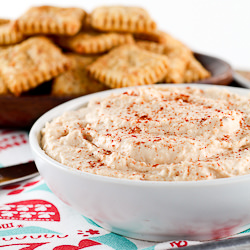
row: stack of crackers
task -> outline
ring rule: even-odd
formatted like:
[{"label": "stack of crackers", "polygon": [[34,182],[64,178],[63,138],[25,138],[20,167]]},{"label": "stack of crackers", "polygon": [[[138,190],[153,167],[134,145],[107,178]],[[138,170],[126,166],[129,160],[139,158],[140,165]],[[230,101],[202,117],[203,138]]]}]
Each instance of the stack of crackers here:
[{"label": "stack of crackers", "polygon": [[78,96],[107,89],[149,84],[154,84],[159,82],[174,83],[194,82],[209,77],[210,73],[196,60],[191,50],[179,41],[163,31],[159,31],[156,24],[147,11],[140,7],[111,6],[99,7],[88,13],[80,8],[65,8],[50,6],[40,6],[31,8],[16,20],[0,20],[0,94],[11,94],[18,96],[46,82],[51,81],[51,95],[62,96]]}]

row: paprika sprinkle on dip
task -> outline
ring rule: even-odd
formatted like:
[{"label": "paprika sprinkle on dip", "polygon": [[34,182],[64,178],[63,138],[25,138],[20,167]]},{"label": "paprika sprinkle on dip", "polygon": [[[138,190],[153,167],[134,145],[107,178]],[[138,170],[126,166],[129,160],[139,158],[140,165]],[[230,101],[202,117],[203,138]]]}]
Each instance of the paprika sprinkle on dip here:
[{"label": "paprika sprinkle on dip", "polygon": [[95,99],[90,101],[87,106],[78,110],[65,112],[62,116],[56,118],[46,125],[42,132],[41,144],[44,151],[55,160],[65,165],[88,173],[125,179],[159,181],[181,181],[204,180],[229,177],[250,174],[250,154],[249,150],[250,140],[250,99],[219,88],[210,88],[203,90],[196,88],[188,88],[153,86],[149,87],[133,88],[121,94],[113,94],[102,99]]}]

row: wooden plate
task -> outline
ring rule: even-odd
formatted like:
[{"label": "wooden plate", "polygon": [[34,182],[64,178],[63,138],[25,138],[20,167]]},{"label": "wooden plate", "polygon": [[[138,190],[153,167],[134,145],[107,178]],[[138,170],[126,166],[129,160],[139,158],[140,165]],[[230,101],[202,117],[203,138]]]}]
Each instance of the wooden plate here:
[{"label": "wooden plate", "polygon": [[228,85],[233,79],[233,71],[231,66],[226,62],[218,58],[198,53],[194,53],[195,56],[197,60],[201,62],[204,67],[209,71],[212,73],[211,77],[197,82],[198,83],[210,84],[221,85]]},{"label": "wooden plate", "polygon": [[[0,127],[11,128],[22,128],[29,129],[36,120],[44,113],[54,107],[60,104],[69,100],[75,98],[71,96],[63,97],[57,97],[49,95],[50,83],[46,84],[42,84],[41,86],[25,95],[18,97],[10,96],[0,96]],[[233,72],[231,66],[227,63],[217,58],[209,56],[203,54],[195,53],[195,57],[202,63],[205,68],[209,70],[213,75],[209,78],[198,82],[200,83],[209,84],[224,85],[228,85],[232,81],[233,77]]]}]

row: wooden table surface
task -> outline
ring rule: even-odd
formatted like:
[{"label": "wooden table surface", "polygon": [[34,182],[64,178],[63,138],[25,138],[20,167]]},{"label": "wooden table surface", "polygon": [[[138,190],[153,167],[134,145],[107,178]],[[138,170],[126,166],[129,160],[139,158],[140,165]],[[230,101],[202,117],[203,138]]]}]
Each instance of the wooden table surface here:
[{"label": "wooden table surface", "polygon": [[237,73],[246,78],[249,80],[250,80],[250,71],[248,71],[236,70]]},{"label": "wooden table surface", "polygon": [[[245,78],[245,80],[250,81],[250,71],[236,70],[234,70],[236,74],[237,73],[240,77],[241,76]],[[237,77],[235,76],[233,81],[229,84],[229,86],[233,86],[238,87],[247,88],[246,85],[245,85],[241,83],[240,83],[236,81],[240,79],[235,78]]]}]

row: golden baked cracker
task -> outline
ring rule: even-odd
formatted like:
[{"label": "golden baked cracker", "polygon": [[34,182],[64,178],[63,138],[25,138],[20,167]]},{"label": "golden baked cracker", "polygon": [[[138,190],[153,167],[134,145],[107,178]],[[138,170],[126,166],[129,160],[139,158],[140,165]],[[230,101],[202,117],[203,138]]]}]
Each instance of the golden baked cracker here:
[{"label": "golden baked cracker", "polygon": [[93,62],[97,58],[93,56],[83,56],[69,53],[67,56],[71,61],[72,68],[68,70],[53,79],[52,88],[52,95],[59,96],[78,96],[87,94],[100,91],[107,89],[107,88],[104,84],[100,83],[95,80],[90,78],[87,74],[86,70],[86,66]]},{"label": "golden baked cracker", "polygon": [[1,19],[0,22],[0,45],[6,45],[15,44],[20,42],[25,39],[25,36],[19,31],[18,31],[13,28],[13,21],[12,21],[5,19]]},{"label": "golden baked cracker", "polygon": [[168,51],[173,50],[183,49],[183,47],[187,50],[191,51],[184,44],[177,39],[172,36],[164,31],[156,30],[155,32],[145,33],[133,34],[135,38],[139,40],[139,41],[144,40],[145,41],[158,43],[163,44],[165,45]]},{"label": "golden baked cracker", "polygon": [[16,45],[0,45],[0,53],[5,50],[14,46]]},{"label": "golden baked cracker", "polygon": [[0,54],[0,74],[8,88],[14,95],[19,96],[23,92],[35,87],[44,82],[49,80],[54,77],[68,69],[70,65],[70,63],[67,57],[61,53],[61,50],[56,46],[48,39],[44,37],[40,36],[36,37],[32,37],[26,40],[21,43],[3,51]]},{"label": "golden baked cracker", "polygon": [[163,31],[157,30],[156,30],[152,32],[142,33],[137,33],[133,34],[135,39],[142,40],[150,41],[158,43],[164,44],[168,43],[171,38],[172,40],[172,36],[167,33]]},{"label": "golden baked cracker", "polygon": [[81,30],[83,31],[90,30],[92,29],[91,22],[91,15],[88,13],[86,13],[82,22],[82,25]]},{"label": "golden baked cracker", "polygon": [[91,25],[96,29],[103,31],[112,31],[140,33],[145,32],[150,32],[156,30],[156,24],[151,18],[147,11],[145,9],[137,7],[115,6],[105,6],[99,7],[93,10],[91,14]]},{"label": "golden baked cracker", "polygon": [[77,53],[84,54],[94,54],[101,53],[107,51],[116,46],[124,44],[130,44],[134,42],[133,38],[131,34],[108,33],[101,33],[93,31],[88,31],[84,32],[81,32],[74,36],[69,37],[58,37],[57,41],[56,42],[61,46]]},{"label": "golden baked cracker", "polygon": [[178,53],[175,51],[167,53],[168,58],[170,63],[168,73],[167,73],[165,78],[165,82],[170,83],[183,83],[184,81],[184,79],[185,71],[189,62],[191,55],[192,54],[188,53],[185,49],[181,50]]},{"label": "golden baked cracker", "polygon": [[100,57],[94,62],[87,67],[87,69],[92,77],[104,83],[112,88],[126,87],[131,86],[150,84],[153,84],[160,80],[166,73],[168,69],[168,61],[167,57],[163,55],[159,55],[139,48],[135,45],[122,45],[112,50],[107,54]]},{"label": "golden baked cracker", "polygon": [[165,44],[166,48],[166,52],[164,53],[168,56],[170,63],[170,68],[167,75],[166,76],[165,81],[168,83],[180,83],[184,82],[184,76],[187,66],[191,59],[193,53],[190,49],[178,40],[172,37],[173,36],[168,36],[167,41]]},{"label": "golden baked cracker", "polygon": [[167,56],[169,60],[169,66],[168,71],[163,81],[169,83],[182,83],[184,80],[184,75],[186,70],[187,64],[188,64],[191,57],[192,53],[187,47],[183,45],[183,46],[175,42],[167,44],[160,44],[153,42],[143,41],[142,41],[135,43],[141,48],[158,54],[162,54]]},{"label": "golden baked cracker", "polygon": [[0,25],[8,23],[10,23],[10,19],[6,19],[0,18]]},{"label": "golden baked cracker", "polygon": [[157,42],[141,41],[137,41],[136,44],[139,48],[147,50],[154,53],[160,54],[164,54],[166,52],[166,48],[165,45],[156,43]]},{"label": "golden baked cracker", "polygon": [[2,78],[0,76],[0,95],[4,95],[8,93],[9,92],[7,87]]},{"label": "golden baked cracker", "polygon": [[166,49],[166,53],[172,52],[174,51],[178,53],[179,53],[178,51],[185,49],[187,52],[188,50],[190,54],[191,52],[191,50],[181,42],[180,41],[169,34],[163,31],[161,31],[157,30],[157,31],[146,34],[134,34],[134,36],[138,36],[137,35],[143,40],[149,41],[162,44],[165,45]]},{"label": "golden baked cracker", "polygon": [[37,7],[32,7],[25,13],[15,21],[15,25],[16,29],[24,33],[29,35],[36,34],[50,34],[71,35],[75,35],[81,28],[83,20],[85,15],[85,11],[80,8],[66,8],[51,6],[39,6]]},{"label": "golden baked cracker", "polygon": [[211,76],[211,73],[203,67],[201,63],[193,56],[192,56],[190,61],[188,65],[187,64],[187,69],[184,75],[184,82],[194,82],[205,79]]}]

